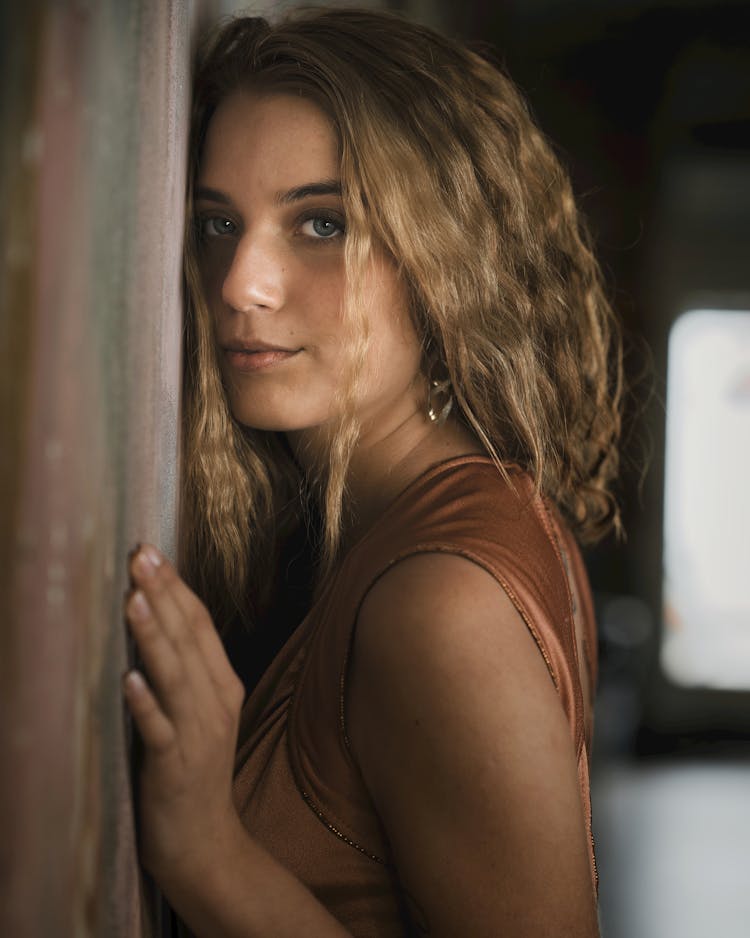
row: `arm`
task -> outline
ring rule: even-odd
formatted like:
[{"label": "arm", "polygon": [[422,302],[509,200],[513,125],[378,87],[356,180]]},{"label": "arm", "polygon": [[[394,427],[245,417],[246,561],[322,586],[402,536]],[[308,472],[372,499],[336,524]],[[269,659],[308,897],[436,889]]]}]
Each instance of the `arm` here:
[{"label": "arm", "polygon": [[[206,609],[178,576],[173,567],[148,545],[134,558],[130,569],[137,589],[128,599],[126,612],[150,681],[133,671],[124,678],[124,696],[144,742],[144,759],[140,779],[140,858],[180,916],[199,938],[300,938],[344,938],[348,934],[304,886],[249,836],[232,803],[232,776],[239,715],[245,692],[230,665]],[[157,565],[140,562],[150,553],[158,559]]]},{"label": "arm", "polygon": [[399,876],[414,908],[414,924],[419,933],[437,937],[512,935],[516,938],[594,938],[599,934],[574,749],[565,716],[541,654],[514,606],[493,578],[478,566],[455,555],[423,554],[398,563],[372,588],[361,609],[355,636],[347,703],[348,736],[393,848]]}]

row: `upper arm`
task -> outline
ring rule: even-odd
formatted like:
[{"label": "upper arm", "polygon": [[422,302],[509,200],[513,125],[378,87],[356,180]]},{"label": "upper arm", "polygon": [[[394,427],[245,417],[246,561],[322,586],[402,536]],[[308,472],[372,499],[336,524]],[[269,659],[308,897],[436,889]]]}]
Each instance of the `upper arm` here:
[{"label": "upper arm", "polygon": [[421,554],[396,564],[370,591],[359,614],[347,689],[347,728],[351,745],[390,841],[401,882],[430,927],[423,934],[532,937],[552,935],[588,938],[598,934],[583,811],[578,786],[576,755],[565,716],[541,654],[518,612],[496,581],[480,567],[456,555]]}]

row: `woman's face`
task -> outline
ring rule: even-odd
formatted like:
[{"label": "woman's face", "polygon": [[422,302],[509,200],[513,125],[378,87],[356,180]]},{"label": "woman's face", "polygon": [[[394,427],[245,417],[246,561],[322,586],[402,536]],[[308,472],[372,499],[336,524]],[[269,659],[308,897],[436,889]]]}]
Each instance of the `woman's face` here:
[{"label": "woman's face", "polygon": [[[337,140],[327,116],[311,101],[287,94],[256,94],[242,91],[225,98],[211,119],[195,189],[195,208],[201,235],[200,264],[206,298],[216,323],[221,368],[234,417],[247,426],[278,431],[297,431],[322,426],[336,414],[351,355],[343,322],[345,225],[340,188]],[[374,252],[366,269],[367,318],[370,338],[356,402],[361,422],[376,425],[382,415],[392,422],[396,414],[418,407],[420,345],[409,316],[405,290],[389,258]]]}]

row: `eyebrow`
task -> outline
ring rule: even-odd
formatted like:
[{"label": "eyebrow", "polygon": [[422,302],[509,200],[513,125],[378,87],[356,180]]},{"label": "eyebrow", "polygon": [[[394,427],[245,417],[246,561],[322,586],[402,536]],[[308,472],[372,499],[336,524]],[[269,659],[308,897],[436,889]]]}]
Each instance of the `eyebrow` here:
[{"label": "eyebrow", "polygon": [[293,188],[284,193],[279,193],[276,198],[280,204],[287,204],[302,200],[311,196],[332,195],[341,196],[341,184],[336,180],[330,179],[318,182],[310,183]]},{"label": "eyebrow", "polygon": [[209,187],[199,186],[194,191],[193,195],[195,200],[203,199],[204,200],[213,201],[221,204],[230,205],[231,201],[227,195],[218,190]]},{"label": "eyebrow", "polygon": [[[340,196],[342,191],[340,182],[332,179],[309,183],[295,187],[285,192],[276,193],[276,201],[280,204],[290,204],[312,196],[318,196],[333,195]],[[199,200],[207,200],[226,205],[231,205],[232,201],[227,195],[219,190],[199,185],[194,192],[194,199]]]}]

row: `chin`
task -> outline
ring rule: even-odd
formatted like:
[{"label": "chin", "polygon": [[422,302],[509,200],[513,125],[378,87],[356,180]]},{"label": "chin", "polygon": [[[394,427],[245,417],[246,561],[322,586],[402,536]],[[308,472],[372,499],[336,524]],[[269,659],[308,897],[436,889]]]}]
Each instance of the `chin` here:
[{"label": "chin", "polygon": [[297,428],[292,421],[276,418],[269,415],[243,414],[234,413],[235,419],[243,426],[248,429],[262,431],[283,433],[293,431]]},{"label": "chin", "polygon": [[285,433],[302,431],[318,427],[327,422],[329,416],[328,412],[317,414],[307,413],[303,414],[297,413],[292,415],[288,410],[274,409],[259,409],[244,407],[232,408],[232,413],[235,419],[246,428],[262,431]]}]

